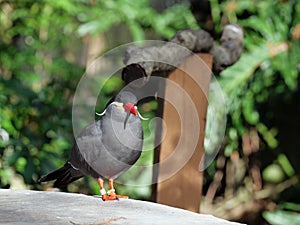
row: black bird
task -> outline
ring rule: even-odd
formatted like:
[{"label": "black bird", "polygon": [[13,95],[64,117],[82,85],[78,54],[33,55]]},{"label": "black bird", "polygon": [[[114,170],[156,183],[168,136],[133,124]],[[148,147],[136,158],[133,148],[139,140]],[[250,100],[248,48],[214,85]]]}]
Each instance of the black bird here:
[{"label": "black bird", "polygon": [[[85,127],[76,139],[76,142],[73,146],[70,155],[69,160],[65,163],[63,167],[39,179],[40,182],[55,180],[54,187],[62,187],[86,175],[97,178],[103,200],[114,200],[121,197],[126,198],[128,196],[121,196],[116,194],[113,184],[113,180],[128,169],[137,161],[141,154],[143,142],[143,132],[139,115],[141,117],[137,110],[137,98],[131,92],[125,91],[121,91],[116,97],[109,102],[105,110],[101,115],[100,119]],[[104,178],[108,178],[110,189],[107,193],[104,188]]]}]

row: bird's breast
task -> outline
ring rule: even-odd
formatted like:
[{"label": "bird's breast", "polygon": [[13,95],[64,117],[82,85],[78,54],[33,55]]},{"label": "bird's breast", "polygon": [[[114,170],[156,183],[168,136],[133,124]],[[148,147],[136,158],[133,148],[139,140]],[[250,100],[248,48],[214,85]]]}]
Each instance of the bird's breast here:
[{"label": "bird's breast", "polygon": [[[108,120],[103,120],[102,127],[102,141],[104,145],[108,150],[120,152],[124,151],[129,150],[141,151],[143,140],[143,134],[141,122],[138,118],[129,118],[126,127],[124,127],[124,121],[120,120],[116,120],[112,118]],[[134,116],[129,116],[132,117]]]}]

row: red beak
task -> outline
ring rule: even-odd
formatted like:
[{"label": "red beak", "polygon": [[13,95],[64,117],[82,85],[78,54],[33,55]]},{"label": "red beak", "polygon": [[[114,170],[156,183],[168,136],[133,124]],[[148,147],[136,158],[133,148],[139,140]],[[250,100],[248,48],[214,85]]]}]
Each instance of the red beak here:
[{"label": "red beak", "polygon": [[129,112],[135,116],[137,116],[137,111],[135,107],[132,103],[128,103],[123,106],[123,107],[125,111],[125,112]]}]

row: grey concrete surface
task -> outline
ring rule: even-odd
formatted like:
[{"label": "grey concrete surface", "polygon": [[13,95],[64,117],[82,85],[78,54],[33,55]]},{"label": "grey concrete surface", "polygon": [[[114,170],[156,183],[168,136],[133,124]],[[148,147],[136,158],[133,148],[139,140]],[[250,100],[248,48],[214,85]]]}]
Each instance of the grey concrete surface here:
[{"label": "grey concrete surface", "polygon": [[0,189],[0,224],[7,224],[11,225],[18,224],[66,224],[81,225],[85,224],[94,225],[111,225],[122,224],[137,225],[164,224],[169,225],[182,224],[193,225],[191,224],[204,225],[237,225],[238,223],[229,222],[209,215],[199,214],[176,208],[154,203],[143,201],[128,199],[122,199],[118,201],[109,201],[103,202],[101,198],[79,194],[75,194],[59,192],[49,192],[22,190],[18,190]]}]

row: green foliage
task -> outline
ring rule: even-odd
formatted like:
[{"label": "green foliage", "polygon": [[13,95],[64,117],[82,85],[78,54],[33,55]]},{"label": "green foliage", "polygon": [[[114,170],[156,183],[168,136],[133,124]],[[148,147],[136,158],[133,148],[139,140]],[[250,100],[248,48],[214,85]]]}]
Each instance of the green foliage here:
[{"label": "green foliage", "polygon": [[300,224],[300,204],[291,203],[289,202],[285,202],[287,203],[280,204],[277,210],[264,212],[263,215],[264,218],[272,225],[284,225],[288,224],[292,225],[296,225]]},{"label": "green foliage", "polygon": [[[299,92],[300,52],[299,30],[300,12],[300,2],[292,0],[288,1],[272,0],[259,1],[247,0],[241,1],[227,0],[219,4],[217,0],[212,0],[211,3],[213,20],[216,26],[216,30],[222,30],[219,24],[230,22],[239,24],[243,27],[245,36],[245,49],[240,59],[237,63],[223,71],[218,78],[220,84],[226,96],[228,121],[226,132],[225,156],[230,156],[233,152],[238,150],[243,156],[243,136],[253,128],[257,131],[261,140],[260,150],[274,150],[270,152],[261,152],[259,156],[264,155],[267,162],[261,160],[263,184],[267,183],[282,184],[297,173],[291,162],[293,159],[289,158],[290,149],[283,149],[278,135],[286,132],[290,137],[291,131],[285,126],[287,130],[280,130],[272,122],[279,112],[283,112],[282,124],[292,119],[279,104],[289,100],[294,92]],[[271,224],[300,224],[299,204],[283,203],[274,211],[266,211],[262,216]],[[297,193],[287,190],[289,197],[294,200]],[[283,201],[283,195],[279,195],[277,199],[271,200]],[[253,156],[258,158],[258,153]],[[299,120],[293,122],[298,124]],[[297,104],[292,107],[297,108]]]},{"label": "green foliage", "polygon": [[107,31],[112,27],[123,23],[129,30],[133,38],[133,40],[138,41],[145,39],[145,30],[153,29],[155,33],[169,39],[174,35],[177,30],[184,28],[199,28],[192,14],[189,9],[189,6],[184,4],[177,4],[167,9],[161,13],[157,13],[153,8],[149,7],[149,1],[147,0],[134,1],[126,0],[119,0],[115,1],[96,1],[94,5],[84,12],[80,13],[80,19],[82,23],[79,27],[78,34],[81,36],[88,34],[96,34]]},{"label": "green foliage", "polygon": [[[227,97],[227,107],[229,118],[229,126],[226,137],[228,142],[226,153],[229,156],[234,149],[241,149],[239,141],[242,136],[248,129],[251,126],[256,128],[268,147],[273,149],[278,146],[277,133],[276,127],[268,127],[262,118],[262,114],[268,114],[268,109],[261,109],[258,107],[269,101],[270,98],[295,91],[298,87],[300,60],[299,53],[300,47],[299,40],[292,38],[292,34],[297,24],[300,20],[300,11],[299,2],[295,1],[275,1],[269,0],[263,1],[259,1],[255,4],[251,1],[225,1],[218,6],[219,10],[212,10],[214,22],[218,24],[223,20],[230,22],[237,22],[242,25],[245,33],[245,50],[241,58],[236,64],[222,72],[219,79],[220,84],[224,91]],[[237,132],[239,138],[233,138],[230,134],[233,130]],[[211,2],[215,7],[215,1]],[[223,12],[222,17],[220,12]]]},{"label": "green foliage", "polygon": [[[72,138],[69,132],[71,128],[71,106],[70,102],[77,80],[84,70],[62,55],[68,48],[67,43],[73,41],[67,36],[76,30],[72,26],[72,19],[70,13],[61,14],[61,9],[45,2],[13,1],[9,3],[1,2],[0,7],[1,22],[0,27],[0,91],[0,127],[9,134],[9,140],[0,139],[0,171],[1,175],[0,187],[10,187],[16,177],[20,174],[25,183],[33,187],[37,187],[35,180],[41,175],[60,166],[68,155],[68,150],[72,142]],[[59,32],[64,38],[57,37]]]},{"label": "green foliage", "polygon": [[268,166],[267,166],[262,173],[262,178],[263,176],[264,181],[271,183],[278,184],[285,180],[284,179],[284,174],[281,168],[278,164],[272,164]]}]

